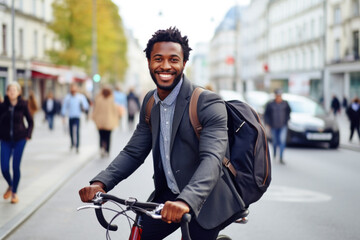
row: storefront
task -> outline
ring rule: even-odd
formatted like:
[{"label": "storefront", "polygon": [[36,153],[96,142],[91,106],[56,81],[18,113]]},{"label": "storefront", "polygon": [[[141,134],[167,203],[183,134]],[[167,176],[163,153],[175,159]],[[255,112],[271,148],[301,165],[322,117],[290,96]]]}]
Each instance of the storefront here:
[{"label": "storefront", "polygon": [[50,91],[54,93],[55,97],[61,98],[67,93],[68,89],[68,85],[73,82],[79,82],[80,84],[86,81],[87,77],[86,73],[79,69],[63,66],[59,66],[47,63],[37,62],[32,62],[30,67],[31,75],[30,87],[29,89],[33,90],[38,97],[40,101],[43,101],[46,95]]}]

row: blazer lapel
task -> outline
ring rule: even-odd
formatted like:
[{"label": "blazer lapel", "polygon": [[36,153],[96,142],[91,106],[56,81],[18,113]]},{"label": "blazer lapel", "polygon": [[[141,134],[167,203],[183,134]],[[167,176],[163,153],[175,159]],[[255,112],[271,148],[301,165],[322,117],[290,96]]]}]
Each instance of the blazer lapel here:
[{"label": "blazer lapel", "polygon": [[176,104],[174,114],[173,121],[171,138],[170,147],[170,151],[171,153],[172,149],[175,137],[177,132],[182,118],[189,103],[189,100],[191,96],[191,84],[189,80],[184,75],[183,82],[182,86],[176,100]]}]

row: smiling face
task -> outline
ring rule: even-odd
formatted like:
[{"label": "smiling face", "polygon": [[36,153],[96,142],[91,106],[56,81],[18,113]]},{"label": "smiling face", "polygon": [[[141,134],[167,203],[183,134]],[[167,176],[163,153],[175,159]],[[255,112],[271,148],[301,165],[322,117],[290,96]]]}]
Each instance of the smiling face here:
[{"label": "smiling face", "polygon": [[157,86],[159,92],[167,92],[168,95],[181,79],[186,62],[184,62],[184,58],[182,49],[180,43],[170,42],[159,42],[155,43],[151,52],[150,60],[148,58],[148,65],[151,76],[153,80]]}]

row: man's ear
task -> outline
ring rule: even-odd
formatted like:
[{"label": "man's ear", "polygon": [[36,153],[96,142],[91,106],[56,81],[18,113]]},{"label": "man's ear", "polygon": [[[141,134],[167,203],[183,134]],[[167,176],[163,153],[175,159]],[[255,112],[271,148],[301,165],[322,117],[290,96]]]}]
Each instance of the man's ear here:
[{"label": "man's ear", "polygon": [[185,68],[187,61],[184,61],[183,64]]}]

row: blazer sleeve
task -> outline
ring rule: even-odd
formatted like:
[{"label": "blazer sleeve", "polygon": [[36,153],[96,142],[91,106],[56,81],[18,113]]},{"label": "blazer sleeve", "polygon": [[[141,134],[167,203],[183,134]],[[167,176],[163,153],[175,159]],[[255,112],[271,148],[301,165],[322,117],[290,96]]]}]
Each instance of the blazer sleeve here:
[{"label": "blazer sleeve", "polygon": [[145,97],[142,106],[140,113],[140,118],[139,123],[136,128],[131,138],[123,150],[119,154],[110,164],[106,169],[102,171],[94,178],[90,182],[90,184],[96,181],[102,182],[106,187],[105,191],[109,191],[112,189],[121,181],[125,179],[133,173],[144,161],[150,152],[152,145],[152,138],[151,131],[149,127],[145,121],[145,106],[144,106],[147,101],[148,97]]},{"label": "blazer sleeve", "polygon": [[224,102],[218,95],[208,91],[204,91],[199,98],[197,108],[199,120],[203,128],[200,134],[199,143],[199,160],[200,162],[195,172],[189,182],[181,192],[177,198],[187,202],[197,217],[201,209],[207,198],[210,194],[219,180],[222,172],[222,159],[224,158],[227,147],[228,140],[227,129],[227,114]]}]

